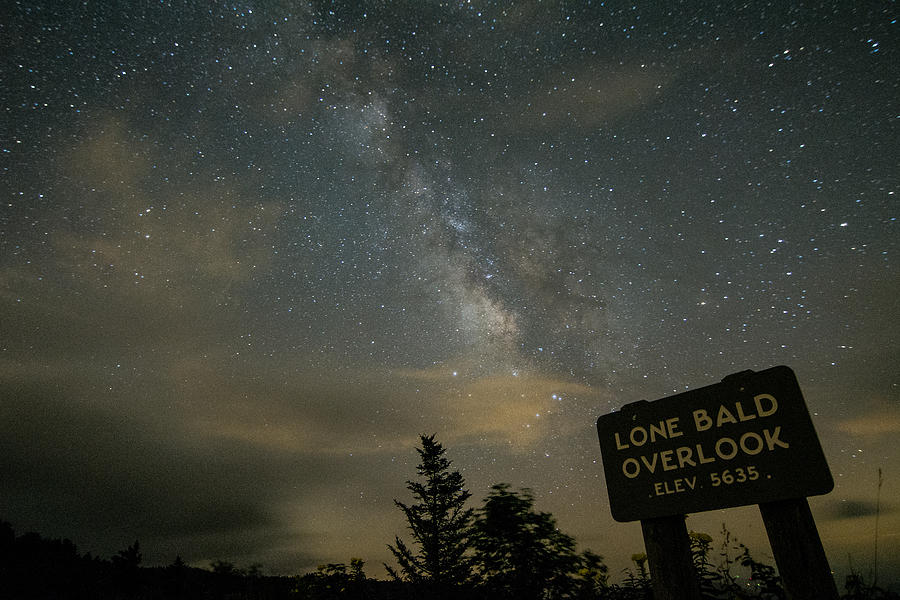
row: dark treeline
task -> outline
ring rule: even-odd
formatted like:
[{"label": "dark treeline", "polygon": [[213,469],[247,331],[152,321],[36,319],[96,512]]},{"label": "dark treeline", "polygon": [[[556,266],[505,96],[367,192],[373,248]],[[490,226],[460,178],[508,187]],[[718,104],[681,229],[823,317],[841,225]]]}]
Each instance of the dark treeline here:
[{"label": "dark treeline", "polygon": [[0,598],[13,600],[22,599],[145,599],[230,598],[265,599],[288,598],[295,587],[295,577],[263,577],[256,566],[240,571],[229,563],[221,561],[212,562],[209,570],[187,566],[178,556],[168,567],[143,567],[139,541],[109,559],[80,554],[72,540],[45,539],[33,532],[17,536],[9,523],[0,520]]},{"label": "dark treeline", "polygon": [[[575,539],[559,530],[552,514],[535,510],[533,494],[527,489],[513,490],[506,484],[495,485],[478,509],[467,506],[470,495],[460,474],[452,469],[443,447],[430,436],[420,436],[418,480],[406,482],[414,501],[408,504],[394,501],[406,517],[411,544],[398,535],[390,546],[398,566],[384,565],[392,579],[385,581],[367,577],[363,559],[319,566],[315,572],[294,576],[265,576],[258,564],[242,569],[219,559],[205,569],[188,566],[178,556],[168,567],[143,567],[139,541],[108,559],[80,554],[71,540],[48,540],[35,533],[16,534],[11,525],[0,520],[0,599],[121,599],[338,600],[464,600],[652,600],[646,556],[642,553],[631,555],[632,566],[613,583],[602,556],[589,550],[577,552]],[[724,526],[718,544],[708,534],[690,532],[694,566],[704,598],[711,600],[787,600],[775,567],[756,560],[746,546],[735,541]],[[866,583],[858,573],[846,577],[844,600],[900,600],[900,596]]]}]

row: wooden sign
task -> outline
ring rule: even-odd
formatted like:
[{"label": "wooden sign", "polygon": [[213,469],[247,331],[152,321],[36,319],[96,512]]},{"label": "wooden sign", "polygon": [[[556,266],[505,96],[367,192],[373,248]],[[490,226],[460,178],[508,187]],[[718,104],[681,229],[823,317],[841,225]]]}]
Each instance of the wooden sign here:
[{"label": "wooden sign", "polygon": [[733,375],[716,384],[650,402],[642,401],[624,406],[620,411],[599,417],[597,425],[612,514],[617,521],[630,521],[824,494],[833,489],[833,480],[794,373],[789,367],[779,366],[759,372],[747,371]]},{"label": "wooden sign", "polygon": [[833,480],[794,373],[782,365],[760,372],[746,371],[727,377],[721,383],[650,402],[642,401],[624,406],[620,411],[598,418],[597,425],[611,509],[616,521],[640,520],[650,567],[654,597],[658,600],[701,600],[701,594],[692,561],[684,514],[758,503],[785,589],[791,600],[838,600],[838,593],[806,497],[831,492]]}]

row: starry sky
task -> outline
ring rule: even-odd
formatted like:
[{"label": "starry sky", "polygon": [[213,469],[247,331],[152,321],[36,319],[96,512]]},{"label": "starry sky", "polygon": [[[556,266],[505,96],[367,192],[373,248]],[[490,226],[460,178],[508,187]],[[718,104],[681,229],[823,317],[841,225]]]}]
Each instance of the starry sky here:
[{"label": "starry sky", "polygon": [[[499,481],[533,489],[538,506],[618,572],[642,546],[639,524],[612,521],[594,423],[625,404],[709,385],[734,372],[786,364],[795,370],[836,483],[833,493],[809,499],[834,571],[871,569],[880,467],[879,576],[899,582],[900,512],[898,321],[898,33],[894,1],[824,2],[314,1],[8,2],[1,20],[2,202],[0,215],[0,515],[17,529],[76,540],[80,550],[108,556],[139,538],[147,564],[169,564],[177,554],[200,567],[217,558],[286,575],[361,556],[370,576],[383,577],[388,545],[406,524],[392,499],[410,500],[404,481],[415,477],[418,435],[435,433],[478,502]],[[749,507],[691,515],[687,527],[717,534],[723,523],[761,559],[771,556],[757,509]]]}]

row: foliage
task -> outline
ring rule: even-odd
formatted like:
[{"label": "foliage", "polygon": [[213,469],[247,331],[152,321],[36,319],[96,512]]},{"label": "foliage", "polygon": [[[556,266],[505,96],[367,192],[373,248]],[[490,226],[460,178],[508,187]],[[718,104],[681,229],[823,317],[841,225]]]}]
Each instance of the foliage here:
[{"label": "foliage", "polygon": [[867,583],[863,575],[851,565],[851,572],[846,576],[844,588],[846,592],[842,599],[849,600],[896,600],[900,599],[900,595],[885,591],[877,586],[873,583]]},{"label": "foliage", "polygon": [[140,544],[136,542],[107,560],[87,554],[81,555],[72,541],[46,539],[35,533],[27,533],[17,536],[9,523],[0,520],[0,598],[11,600],[29,599],[118,600],[133,598],[152,598],[161,600],[191,598],[221,598],[262,600],[289,597],[290,578],[252,576],[259,569],[252,566],[245,572],[224,561],[216,561],[214,565],[230,565],[227,581],[212,571],[188,566],[179,556],[169,567],[144,567]]},{"label": "foliage", "polygon": [[364,560],[357,558],[351,558],[350,567],[343,563],[331,563],[318,566],[317,571],[299,578],[296,592],[309,600],[346,599],[366,598],[367,579],[364,572]]},{"label": "foliage", "polygon": [[221,560],[216,560],[209,564],[212,572],[221,578],[229,578],[235,576],[240,575],[240,571],[236,568],[234,564],[230,562]]},{"label": "foliage", "polygon": [[783,600],[786,596],[776,569],[772,566],[758,561],[753,558],[750,553],[749,548],[741,544],[742,553],[739,559],[740,565],[750,570],[749,584],[749,588],[755,592],[755,596],[764,600]]},{"label": "foliage", "polygon": [[138,588],[140,575],[139,568],[143,558],[140,548],[139,541],[136,540],[133,544],[124,550],[120,550],[116,555],[112,557],[112,562],[115,577],[118,587],[127,595],[134,594]]},{"label": "foliage", "polygon": [[445,457],[446,449],[431,436],[421,435],[421,447],[416,449],[421,459],[417,471],[420,481],[407,481],[407,487],[417,502],[408,505],[395,499],[395,504],[403,511],[418,552],[407,546],[399,536],[395,537],[395,545],[388,545],[400,566],[400,572],[386,565],[389,574],[396,580],[403,580],[426,587],[433,591],[454,588],[469,581],[471,574],[471,562],[467,554],[469,546],[469,529],[474,511],[464,506],[471,495],[464,487],[463,476],[457,471],[450,471],[451,461]]},{"label": "foliage", "polygon": [[[723,523],[721,532],[722,538],[718,563],[712,561],[712,537],[705,533],[691,531],[689,535],[693,562],[698,576],[702,596],[708,600],[754,599],[767,600],[782,600],[785,595],[775,568],[754,559],[745,545],[736,543]],[[746,576],[732,570],[738,566],[742,568]],[[731,556],[733,551],[740,552],[736,557]]]},{"label": "foliage", "polygon": [[701,593],[708,597],[717,598],[721,596],[719,586],[721,579],[720,575],[710,560],[710,553],[712,545],[712,537],[705,533],[690,531],[689,537],[692,560],[695,569],[699,580]]},{"label": "foliage", "polygon": [[559,530],[551,514],[533,510],[534,500],[531,490],[510,491],[507,483],[494,486],[478,512],[473,531],[473,545],[481,587],[489,592],[492,597],[542,600],[568,597],[577,587],[575,578],[583,562],[575,551],[575,540]]},{"label": "foliage", "polygon": [[631,555],[630,559],[634,563],[637,573],[629,569],[625,570],[626,578],[623,586],[616,588],[616,593],[613,597],[619,600],[652,600],[652,594],[650,578],[647,569],[647,555],[644,553],[636,553]]},{"label": "foliage", "polygon": [[575,581],[574,598],[587,600],[605,597],[609,590],[609,570],[603,561],[603,557],[587,549],[580,556],[580,562]]}]

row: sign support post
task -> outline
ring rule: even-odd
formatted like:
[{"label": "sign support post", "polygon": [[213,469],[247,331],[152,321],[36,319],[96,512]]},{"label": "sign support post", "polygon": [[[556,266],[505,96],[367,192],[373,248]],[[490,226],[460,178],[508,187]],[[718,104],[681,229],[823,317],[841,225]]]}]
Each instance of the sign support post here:
[{"label": "sign support post", "polygon": [[684,514],[640,520],[649,564],[654,600],[701,600],[699,585],[693,565],[689,539],[686,527]]},{"label": "sign support post", "polygon": [[812,515],[806,498],[800,498],[760,503],[759,507],[778,569],[786,592],[791,600],[838,600],[838,592]]}]

